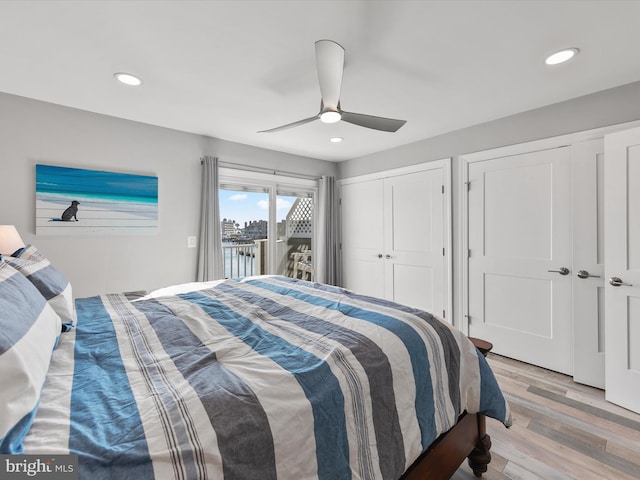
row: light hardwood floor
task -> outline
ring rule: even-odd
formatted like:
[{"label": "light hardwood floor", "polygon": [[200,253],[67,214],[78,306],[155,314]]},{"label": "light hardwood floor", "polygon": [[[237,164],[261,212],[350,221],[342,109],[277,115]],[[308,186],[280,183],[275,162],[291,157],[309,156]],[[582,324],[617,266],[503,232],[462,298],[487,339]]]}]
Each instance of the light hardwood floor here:
[{"label": "light hardwood floor", "polygon": [[[511,406],[514,423],[509,430],[493,419],[487,419],[487,429],[492,441],[492,460],[487,473],[481,477],[486,480],[508,479],[529,480],[562,480],[566,479],[587,480],[609,479],[614,480],[640,479],[640,415],[636,414],[605,401],[604,391],[574,383],[570,377],[489,353],[488,360],[505,395]],[[466,463],[454,475],[453,480],[467,480],[475,479]]]}]

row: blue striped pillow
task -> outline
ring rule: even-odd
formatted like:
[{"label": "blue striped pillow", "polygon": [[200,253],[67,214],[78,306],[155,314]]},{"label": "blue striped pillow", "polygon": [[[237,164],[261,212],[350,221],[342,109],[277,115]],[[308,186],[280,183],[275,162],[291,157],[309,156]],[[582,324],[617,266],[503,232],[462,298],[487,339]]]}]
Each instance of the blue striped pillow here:
[{"label": "blue striped pillow", "polygon": [[76,323],[76,315],[71,286],[70,282],[62,272],[53,266],[50,262],[35,246],[28,244],[25,248],[18,252],[16,257],[3,257],[6,262],[26,276],[29,281],[35,286],[49,303],[62,320],[63,331],[69,331]]},{"label": "blue striped pillow", "polygon": [[59,339],[61,327],[61,319],[34,286],[22,275],[4,261],[0,261],[0,386],[0,454],[9,454],[22,453],[22,442],[30,427],[37,408],[41,392],[50,363],[52,352]]}]

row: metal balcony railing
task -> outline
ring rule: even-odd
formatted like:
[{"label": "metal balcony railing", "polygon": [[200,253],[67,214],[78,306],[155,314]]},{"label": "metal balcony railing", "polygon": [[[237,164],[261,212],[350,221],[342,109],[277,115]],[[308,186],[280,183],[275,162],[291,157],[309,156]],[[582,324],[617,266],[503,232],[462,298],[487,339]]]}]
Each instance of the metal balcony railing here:
[{"label": "metal balcony railing", "polygon": [[223,245],[223,253],[225,266],[224,273],[226,278],[233,278],[250,276],[260,274],[256,271],[255,264],[256,245],[252,243],[243,244]]}]

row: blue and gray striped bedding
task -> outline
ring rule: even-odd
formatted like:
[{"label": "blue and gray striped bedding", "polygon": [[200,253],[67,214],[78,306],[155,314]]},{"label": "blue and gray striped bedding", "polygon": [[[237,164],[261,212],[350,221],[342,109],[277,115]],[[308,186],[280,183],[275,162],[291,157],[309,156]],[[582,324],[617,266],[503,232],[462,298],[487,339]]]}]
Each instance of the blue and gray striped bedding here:
[{"label": "blue and gray striped bedding", "polygon": [[[441,433],[452,427],[463,410],[484,413],[510,425],[510,411],[485,360],[461,333],[426,313],[381,300],[359,296],[339,288],[270,275],[241,281],[228,280],[205,290],[129,302],[124,295],[108,295],[77,300],[78,327],[65,335],[54,353],[51,370],[32,431],[25,442],[25,453],[78,453],[81,478],[286,479],[397,479]],[[73,378],[63,372],[73,370]]]},{"label": "blue and gray striped bedding", "polygon": [[52,265],[48,259],[34,245],[28,244],[12,256],[7,256],[3,259],[14,268],[22,273],[33,284],[61,318],[63,331],[68,331],[74,326],[76,319],[73,301],[72,288],[70,282],[62,272]]},{"label": "blue and gray striped bedding", "polygon": [[61,320],[35,287],[19,272],[4,261],[0,259],[0,454],[15,454],[22,453],[22,442],[32,423],[50,363],[52,354],[60,336]]}]

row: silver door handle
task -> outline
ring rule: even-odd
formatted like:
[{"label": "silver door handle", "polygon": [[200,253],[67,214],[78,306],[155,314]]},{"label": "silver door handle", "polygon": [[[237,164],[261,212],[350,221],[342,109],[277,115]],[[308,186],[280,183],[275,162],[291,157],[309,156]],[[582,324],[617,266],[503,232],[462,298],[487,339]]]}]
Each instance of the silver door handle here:
[{"label": "silver door handle", "polygon": [[577,274],[578,277],[582,279],[591,278],[600,278],[600,276],[594,275],[590,275],[588,271],[582,270],[580,270]]},{"label": "silver door handle", "polygon": [[611,277],[609,280],[610,285],[617,287],[622,286],[633,286],[633,285],[625,283],[619,278],[617,277]]},{"label": "silver door handle", "polygon": [[567,268],[565,267],[561,267],[557,270],[548,270],[548,272],[557,273],[564,276],[568,275],[570,272],[571,271]]},{"label": "silver door handle", "polygon": [[388,254],[384,257],[387,259],[389,259],[393,257],[389,254]]}]

